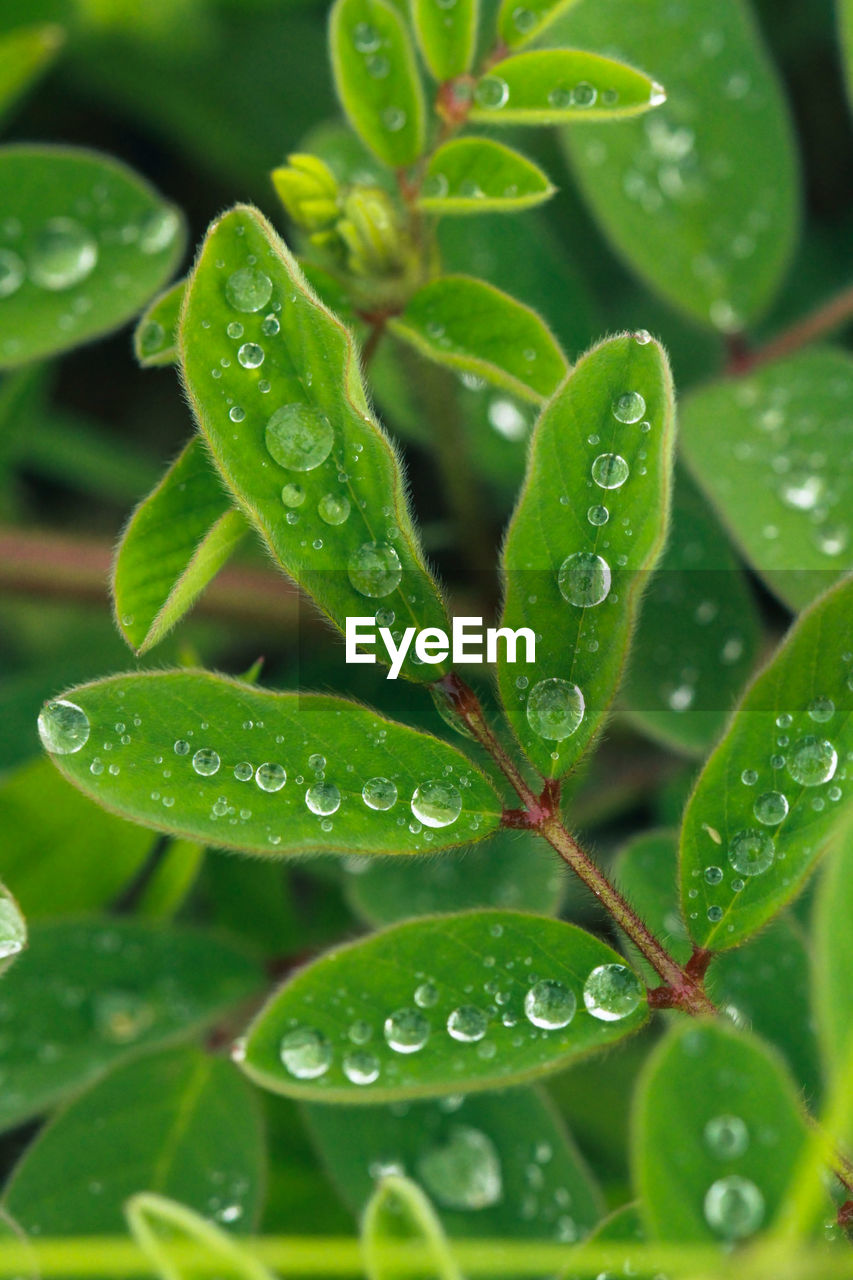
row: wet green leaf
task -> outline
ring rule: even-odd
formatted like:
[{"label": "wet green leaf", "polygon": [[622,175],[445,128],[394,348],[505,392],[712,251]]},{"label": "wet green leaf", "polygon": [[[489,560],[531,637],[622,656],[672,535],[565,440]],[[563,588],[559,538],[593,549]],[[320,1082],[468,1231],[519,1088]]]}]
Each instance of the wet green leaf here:
[{"label": "wet green leaf", "polygon": [[[266,221],[252,209],[239,207],[213,224],[190,280],[181,327],[181,349],[187,390],[216,465],[241,507],[284,567],[342,629],[346,617],[390,610],[399,624],[448,627],[437,588],[425,566],[408,510],[400,466],[389,441],[368,410],[351,335],[314,296],[291,255]],[[411,651],[401,671],[412,679],[432,681],[446,669],[443,665],[414,664]]]},{"label": "wet green leaf", "polygon": [[538,38],[548,27],[571,8],[578,0],[525,0],[521,3],[517,0],[502,0],[498,16],[498,30],[504,44],[512,49],[518,49]]},{"label": "wet green leaf", "polygon": [[683,1023],[673,1028],[655,1051],[641,1079],[635,1113],[633,1165],[644,1218],[652,1236],[669,1241],[742,1243],[771,1224],[781,1207],[808,1132],[793,1084],[777,1058],[755,1038],[719,1023]]},{"label": "wet green leaf", "polygon": [[310,1105],[305,1109],[309,1127],[323,1159],[344,1200],[356,1214],[361,1214],[382,1171],[402,1171],[417,1182],[431,1199],[449,1237],[477,1238],[488,1237],[573,1240],[586,1236],[601,1217],[601,1194],[552,1104],[535,1087],[503,1093],[483,1093],[409,1105],[403,1115],[398,1107],[348,1108]]},{"label": "wet green leaf", "polygon": [[0,230],[0,261],[4,275],[0,301],[0,368],[13,366],[75,347],[113,329],[130,319],[170,277],[185,242],[181,215],[138,176],[117,161],[84,150],[24,144],[0,149],[0,186],[5,191],[3,224]]},{"label": "wet green leaf", "polygon": [[687,474],[682,471],[676,475],[669,542],[644,598],[623,693],[624,707],[632,721],[655,739],[692,755],[705,751],[718,736],[756,660],[760,635],[760,623],[754,597],[726,538]]},{"label": "wet green leaf", "polygon": [[428,68],[438,82],[448,80],[469,70],[475,53],[479,12],[479,0],[456,0],[452,5],[436,3],[432,0],[411,0],[411,16],[418,44]]},{"label": "wet green leaf", "polygon": [[3,981],[4,1088],[0,1100],[0,1127],[7,1129],[43,1112],[100,1075],[113,1064],[146,1048],[194,1035],[207,1024],[251,995],[263,983],[260,971],[241,949],[214,933],[171,927],[168,932],[158,927],[125,919],[101,923],[76,921],[31,922],[29,946]]},{"label": "wet green leaf", "polygon": [[65,35],[61,27],[49,23],[16,28],[0,36],[0,119],[6,116],[16,101],[52,63],[64,42]]},{"label": "wet green leaf", "polygon": [[813,935],[815,952],[813,998],[829,1082],[839,1083],[843,1080],[853,1042],[851,1036],[853,1001],[850,977],[853,967],[853,842],[849,833],[828,861],[816,898],[813,922]]},{"label": "wet green leaf", "polygon": [[[114,676],[71,690],[67,700],[47,704],[41,720],[44,743],[60,747],[51,757],[62,773],[106,808],[145,825],[213,845],[275,856],[288,852],[401,853],[429,852],[483,838],[497,828],[502,808],[489,782],[455,747],[342,698],[314,694],[269,692],[233,679],[204,672],[179,670]],[[68,722],[79,727],[78,741],[69,741]],[[113,725],[120,714],[129,732],[122,734]]]},{"label": "wet green leaf", "polygon": [[777,288],[791,256],[797,219],[797,164],[789,118],[777,78],[748,7],[737,0],[693,0],[682,8],[663,0],[585,0],[547,33],[549,42],[599,46],[604,31],[613,54],[652,70],[666,86],[667,103],[650,115],[614,130],[591,127],[565,132],[564,141],[583,192],[595,216],[620,253],[643,279],[692,316],[724,332],[738,329],[764,309]]},{"label": "wet green leaf", "polygon": [[470,276],[446,275],[425,285],[415,293],[400,316],[388,324],[397,337],[411,345],[430,360],[486,380],[537,403],[552,395],[568,371],[567,361],[555,339],[536,312],[500,290]]},{"label": "wet green leaf", "polygon": [[8,889],[0,882],[0,975],[4,974],[16,957],[27,945],[27,926],[18,904]]},{"label": "wet green leaf", "polygon": [[555,125],[574,120],[592,121],[619,119],[645,112],[666,100],[663,88],[644,73],[613,59],[575,49],[546,49],[521,53],[494,64],[475,86],[470,120],[497,125]]},{"label": "wet green leaf", "polygon": [[848,579],[826,593],[800,617],[775,655],[744,695],[725,734],[701,774],[686,811],[681,836],[681,899],[691,936],[699,946],[723,950],[746,939],[794,897],[826,848],[841,836],[851,817],[849,788],[846,784],[848,754],[853,748],[853,653],[850,648],[850,623],[853,579]]},{"label": "wet green leaf", "polygon": [[535,662],[528,662],[524,637],[519,637],[516,663],[505,661],[507,646],[501,645],[498,668],[502,701],[514,731],[529,758],[541,772],[559,777],[575,763],[601,728],[620,681],[640,594],[661,550],[666,531],[673,449],[672,389],[666,356],[658,343],[643,333],[609,339],[584,356],[542,413],[533,436],[527,477],[503,547],[505,602],[501,626],[515,631],[524,627],[537,636]]},{"label": "wet green leaf", "polygon": [[27,1233],[40,1236],[116,1234],[123,1230],[123,1203],[141,1188],[175,1197],[237,1231],[250,1231],[258,1213],[263,1187],[263,1140],[256,1100],[228,1061],[181,1048],[142,1056],[120,1065],[76,1099],[40,1132],[13,1172],[5,1193],[5,1203]]},{"label": "wet green leaf", "polygon": [[[399,10],[385,0],[336,0],[330,18],[330,51],[336,88],[347,116],[361,139],[384,162],[394,168],[409,165],[422,153],[425,142],[425,111],[422,86],[408,30]],[[469,6],[472,0],[459,0],[460,11]]]},{"label": "wet green leaf", "polygon": [[553,1071],[638,1029],[647,1017],[644,987],[608,946],[579,928],[543,917],[497,911],[476,911],[457,915],[428,917],[401,924],[323,956],[289,980],[264,1008],[248,1031],[242,1066],[261,1087],[301,1098],[363,1103],[498,1088]]},{"label": "wet green leaf", "polygon": [[429,160],[418,205],[423,209],[438,216],[512,212],[532,207],[549,199],[556,189],[540,167],[515,150],[488,138],[464,137],[451,140],[438,147]]},{"label": "wet green leaf", "polygon": [[179,318],[187,281],[181,279],[162,292],[147,308],[134,329],[134,351],[137,359],[143,367],[153,367],[169,365],[178,362],[177,335]]},{"label": "wet green leaf", "polygon": [[848,410],[853,392],[853,360],[848,352],[819,347],[770,364],[740,379],[722,381],[695,392],[683,402],[680,418],[685,459],[746,559],[778,597],[795,610],[803,607],[850,568],[853,545],[853,472],[848,464],[853,444],[853,421]]},{"label": "wet green leaf", "polygon": [[[213,1273],[222,1280],[273,1280],[272,1275],[254,1256],[238,1245],[228,1233],[184,1205],[160,1195],[145,1192],[131,1196],[125,1206],[125,1216],[132,1235],[163,1280],[192,1280],[200,1273]],[[174,1246],[192,1247],[192,1263],[188,1266]],[[220,1220],[229,1220],[219,1211]]]},{"label": "wet green leaf", "polygon": [[207,585],[229,559],[248,531],[245,517],[233,505],[211,463],[203,441],[198,436],[189,442],[152,492],[138,506],[123,533],[113,569],[112,588],[116,624],[132,648],[140,654],[155,646],[188,611]]},{"label": "wet green leaf", "polygon": [[440,1222],[432,1205],[416,1182],[397,1174],[390,1174],[383,1177],[365,1210],[361,1233],[362,1249],[368,1280],[399,1280],[403,1274],[412,1275],[410,1271],[404,1272],[388,1254],[387,1245],[409,1242],[423,1249],[423,1267],[414,1275],[416,1280],[461,1280],[461,1274],[456,1265]]}]

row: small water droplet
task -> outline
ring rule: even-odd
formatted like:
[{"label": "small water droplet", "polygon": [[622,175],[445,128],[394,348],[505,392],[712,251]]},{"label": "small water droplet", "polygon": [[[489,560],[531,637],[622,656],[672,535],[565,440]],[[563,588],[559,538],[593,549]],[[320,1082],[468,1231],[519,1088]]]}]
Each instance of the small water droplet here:
[{"label": "small water droplet", "polygon": [[269,277],[257,268],[247,267],[233,272],[228,278],[225,285],[225,291],[228,302],[237,310],[244,313],[254,313],[266,306],[272,294],[272,283]]},{"label": "small water droplet", "polygon": [[341,795],[337,786],[333,783],[325,781],[318,781],[308,788],[305,794],[305,802],[309,810],[317,816],[329,816],[339,809],[341,802]]},{"label": "small water droplet", "polygon": [[397,787],[390,779],[380,776],[376,776],[366,781],[362,788],[362,799],[369,808],[379,811],[387,811],[395,805],[398,797]]},{"label": "small water droplet", "polygon": [[0,253],[0,298],[11,296],[23,283],[25,276],[25,265],[19,254],[4,248]]},{"label": "small water droplet", "polygon": [[46,750],[53,754],[72,754],[80,750],[88,740],[90,732],[90,725],[87,715],[79,706],[65,699],[57,699],[45,703],[38,717],[37,726],[41,741]]},{"label": "small water droplet", "polygon": [[558,574],[558,585],[563,598],[571,604],[580,607],[591,607],[602,603],[609,593],[611,584],[611,569],[604,558],[592,552],[581,551],[568,556],[561,565]]},{"label": "small water droplet", "polygon": [[595,1017],[603,1021],[619,1021],[633,1012],[640,1003],[642,991],[639,981],[631,969],[618,963],[610,963],[598,966],[591,971],[584,985],[583,996],[586,1009]]},{"label": "small water droplet", "polygon": [[755,1233],[762,1224],[765,1210],[764,1197],[756,1185],[751,1181],[737,1175],[731,1175],[713,1182],[704,1199],[704,1212],[707,1223],[721,1238],[728,1240],[743,1239]]},{"label": "small water droplet", "polygon": [[438,989],[431,981],[426,981],[419,984],[414,993],[414,1002],[420,1008],[424,1009],[434,1007],[438,999]]},{"label": "small water droplet", "polygon": [[36,234],[29,262],[29,274],[34,284],[51,291],[61,291],[76,285],[91,274],[98,260],[98,246],[93,236],[82,226],[71,218],[59,217],[48,221]]},{"label": "small water droplet", "polygon": [[506,104],[509,98],[509,85],[502,79],[495,76],[487,75],[480,80],[475,89],[474,97],[477,105],[486,110],[499,110]]},{"label": "small water droplet", "polygon": [[237,356],[239,364],[244,368],[249,369],[254,369],[259,367],[263,362],[265,358],[265,353],[263,349],[259,344],[248,342],[242,345],[238,350]]},{"label": "small water droplet", "polygon": [[704,1127],[705,1143],[712,1154],[721,1159],[729,1160],[743,1155],[749,1146],[749,1133],[746,1125],[741,1118],[733,1115],[725,1114],[711,1118]]},{"label": "small water droplet", "polygon": [[610,514],[608,508],[599,504],[594,504],[588,508],[587,517],[589,523],[595,526],[601,526],[607,523]]},{"label": "small water droplet", "polygon": [[344,524],[350,515],[351,507],[349,499],[344,495],[339,495],[328,493],[321,498],[318,504],[318,514],[325,523],[334,526]]},{"label": "small water droplet", "polygon": [[323,463],[331,451],[334,440],[334,431],[331,424],[324,414],[316,408],[300,403],[291,403],[280,407],[272,414],[266,426],[265,439],[267,449],[274,461],[288,469],[300,471],[311,471]]},{"label": "small water droplet", "polygon": [[356,1049],[345,1054],[342,1064],[344,1074],[351,1083],[360,1086],[366,1086],[376,1081],[380,1073],[380,1063],[374,1055],[364,1049]]},{"label": "small water droplet", "polygon": [[814,699],[809,705],[807,709],[809,717],[817,723],[825,723],[832,719],[836,710],[834,702],[828,697],[821,696]]},{"label": "small water droplet", "polygon": [[347,568],[348,577],[352,585],[360,594],[372,598],[380,598],[389,594],[398,587],[402,578],[402,566],[397,552],[390,544],[383,542],[365,543],[351,555]]},{"label": "small water droplet", "polygon": [[745,829],[735,833],[730,842],[728,850],[728,859],[734,870],[745,876],[757,876],[767,871],[774,861],[775,855],[775,844],[769,835],[757,829]]},{"label": "small water droplet", "polygon": [[250,762],[244,761],[235,765],[233,770],[234,776],[238,781],[247,781],[251,779],[254,772],[254,768]]},{"label": "small water droplet", "polygon": [[793,779],[802,786],[810,787],[820,785],[831,780],[835,774],[838,762],[837,751],[830,741],[807,735],[796,743],[787,762],[788,771]]},{"label": "small water droplet", "polygon": [[418,1161],[417,1170],[420,1178],[434,1199],[445,1208],[460,1210],[479,1210],[499,1203],[503,1195],[502,1172],[498,1151],[490,1138],[479,1130],[462,1125],[452,1128],[446,1144],[429,1149]]},{"label": "small water droplet", "polygon": [[768,791],[758,796],[753,807],[754,817],[764,825],[775,826],[782,822],[789,810],[788,800],[783,793],[776,791]]},{"label": "small water droplet", "polygon": [[201,776],[213,776],[220,769],[220,757],[216,751],[209,749],[200,749],[194,753],[192,760],[192,766],[195,772]]},{"label": "small water droplet", "polygon": [[303,504],[305,500],[305,492],[301,485],[293,483],[285,485],[282,489],[281,496],[283,504],[291,508],[297,507]]},{"label": "small water droplet", "polygon": [[[622,423],[631,424],[639,422],[644,416],[646,412],[646,403],[644,397],[636,391],[630,391],[622,394],[613,401],[612,408],[613,415]],[[648,342],[650,338],[647,332],[643,331],[645,335],[644,341]]]}]

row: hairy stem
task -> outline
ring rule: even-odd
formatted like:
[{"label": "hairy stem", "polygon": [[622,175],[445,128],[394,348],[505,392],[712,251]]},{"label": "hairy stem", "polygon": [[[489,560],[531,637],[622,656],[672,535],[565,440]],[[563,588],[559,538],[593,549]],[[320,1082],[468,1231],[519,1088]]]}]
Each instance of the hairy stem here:
[{"label": "hairy stem", "polygon": [[819,338],[823,337],[853,317],[853,285],[851,285],[766,343],[752,351],[738,341],[732,346],[727,373],[740,377],[765,364],[792,354]]}]

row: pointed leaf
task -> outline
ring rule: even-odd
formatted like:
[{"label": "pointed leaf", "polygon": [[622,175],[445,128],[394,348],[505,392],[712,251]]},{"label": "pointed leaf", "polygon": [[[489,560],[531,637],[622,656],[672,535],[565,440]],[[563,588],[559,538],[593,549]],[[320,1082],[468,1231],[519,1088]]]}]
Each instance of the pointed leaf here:
[{"label": "pointed leaf", "polygon": [[118,1234],[123,1228],[123,1202],[141,1188],[173,1196],[230,1224],[235,1231],[250,1231],[259,1211],[263,1187],[263,1139],[256,1100],[228,1061],[188,1049],[171,1049],[125,1062],[88,1089],[41,1131],[13,1172],[5,1193],[5,1203],[28,1233],[43,1236]]},{"label": "pointed leaf", "polygon": [[404,1272],[386,1249],[389,1244],[409,1243],[422,1249],[423,1275],[431,1280],[462,1280],[440,1222],[431,1203],[417,1184],[410,1179],[394,1174],[382,1178],[366,1209],[362,1225],[361,1244],[368,1280],[400,1280],[403,1275],[410,1277],[412,1272]]},{"label": "pointed leaf", "polygon": [[844,784],[853,743],[853,653],[850,646],[850,619],[853,606],[853,580],[849,578],[825,594],[801,616],[769,664],[750,687],[735,711],[727,732],[705,766],[685,812],[681,836],[681,899],[691,936],[699,946],[722,950],[745,940],[794,897],[826,848],[848,828],[852,815],[849,790]]},{"label": "pointed leaf", "polygon": [[26,922],[14,897],[4,885],[0,882],[0,975],[4,974],[16,957],[27,945],[27,927]]},{"label": "pointed leaf", "polygon": [[[330,19],[330,51],[336,88],[346,113],[357,134],[379,158],[394,169],[413,163],[423,151],[425,142],[425,111],[422,87],[413,48],[406,25],[398,10],[385,0],[336,0]],[[460,11],[472,0],[459,0]]]},{"label": "pointed leaf", "polygon": [[584,195],[596,218],[621,255],[645,281],[694,318],[725,333],[740,328],[765,308],[785,273],[793,249],[798,213],[797,160],[789,117],[777,75],[763,45],[750,7],[739,0],[694,0],[682,9],[665,0],[586,0],[548,31],[548,42],[598,45],[606,31],[609,51],[637,65],[652,67],[667,89],[667,102],[654,114],[612,130],[591,126],[562,135]]},{"label": "pointed leaf", "polygon": [[533,162],[513,149],[489,139],[477,137],[465,137],[451,140],[438,147],[429,160],[418,204],[421,208],[438,216],[510,212],[529,208],[548,200],[555,190],[546,174]]},{"label": "pointed leaf", "polygon": [[[406,853],[434,851],[485,837],[498,826],[502,808],[489,782],[457,749],[434,737],[386,719],[361,705],[336,697],[304,693],[276,694],[232,679],[196,670],[118,675],[70,690],[69,700],[47,703],[41,719],[43,740],[61,772],[104,807],[140,823],[212,845],[274,856],[289,852]],[[60,737],[69,720],[80,729],[75,743]],[[119,713],[126,717],[131,732],[120,734],[113,726]],[[379,794],[368,802],[362,792],[371,781]],[[113,752],[105,765],[106,742]]]},{"label": "pointed leaf", "polygon": [[687,396],[680,412],[685,459],[747,560],[779,598],[798,611],[850,568],[853,548],[853,471],[848,464],[853,448],[853,419],[848,411],[853,392],[853,359],[847,352],[819,347],[770,364],[741,379],[722,381]]},{"label": "pointed leaf", "polygon": [[[503,552],[505,603],[501,625],[510,629],[529,628],[536,636],[536,663],[500,661],[508,651],[501,645],[498,668],[502,700],[513,728],[527,755],[541,772],[559,777],[578,759],[601,728],[621,676],[641,592],[662,548],[666,529],[672,466],[673,428],[672,388],[666,357],[660,345],[643,333],[609,339],[585,355],[542,413],[534,432],[526,481],[509,529]],[[521,639],[517,658],[528,657]]]},{"label": "pointed leaf", "polygon": [[769,1226],[778,1213],[807,1137],[806,1121],[791,1081],[778,1060],[757,1039],[719,1023],[681,1024],[671,1030],[652,1056],[640,1082],[635,1114],[633,1164],[643,1215],[652,1237],[677,1242],[742,1243]]},{"label": "pointed leaf", "polygon": [[15,28],[0,35],[0,118],[4,118],[18,98],[26,91],[51,64],[64,43],[65,34],[61,27],[50,23]]},{"label": "pointed leaf", "polygon": [[[163,1196],[146,1192],[132,1196],[125,1206],[125,1215],[132,1235],[163,1280],[192,1280],[201,1272],[214,1274],[222,1280],[273,1280],[272,1274],[250,1253],[237,1244],[229,1234],[186,1206]],[[192,1262],[188,1267],[182,1259],[182,1249],[192,1248]]]},{"label": "pointed leaf", "polygon": [[150,495],[137,507],[122,535],[113,571],[112,586],[116,623],[127,641],[139,655],[154,646],[189,610],[203,590],[231,556],[248,531],[244,515],[235,509],[211,463],[202,439],[192,439]]},{"label": "pointed leaf", "polygon": [[[223,478],[284,569],[312,595],[319,606],[343,629],[346,617],[388,610],[395,612],[397,625],[448,626],[437,589],[424,564],[408,510],[401,469],[390,442],[369,413],[351,336],[315,297],[286,247],[257,212],[240,206],[213,224],[190,280],[181,326],[181,348],[186,386],[201,429]],[[446,670],[442,665],[414,664],[411,651],[401,671],[413,679],[432,682]]]},{"label": "pointed leaf", "polygon": [[412,21],[420,50],[432,75],[439,82],[454,78],[469,70],[476,50],[477,32],[479,13],[479,0],[457,0],[451,5],[438,5],[432,0],[411,0]]},{"label": "pointed leaf", "polygon": [[553,125],[578,120],[586,122],[624,118],[645,112],[666,100],[663,88],[643,72],[618,61],[575,49],[547,49],[518,54],[494,64],[476,85],[470,119],[495,125]]},{"label": "pointed leaf", "polygon": [[241,949],[218,934],[173,927],[168,930],[126,919],[114,919],[102,924],[67,921],[31,923],[29,947],[3,979],[3,1028],[10,1041],[4,1054],[5,1085],[0,1100],[0,1128],[7,1129],[41,1113],[102,1074],[111,1065],[144,1049],[191,1036],[254,993],[263,982],[260,970]]},{"label": "pointed leaf", "polygon": [[478,376],[536,403],[552,395],[568,371],[567,361],[553,335],[534,311],[507,294],[471,276],[455,275],[442,277],[424,286],[413,295],[401,315],[388,323],[395,335],[435,362]]},{"label": "pointed leaf", "polygon": [[[326,954],[289,980],[264,1008],[250,1028],[240,1060],[246,1073],[262,1087],[305,1099],[365,1103],[494,1088],[525,1081],[561,1067],[636,1030],[648,1017],[644,987],[608,946],[579,928],[546,918],[501,911],[476,911],[457,915],[429,917],[394,926],[367,939]],[[617,1016],[591,1011],[584,1001],[597,983],[625,988]],[[355,1021],[365,1037],[349,1035]]]},{"label": "pointed leaf", "polygon": [[178,358],[177,345],[178,322],[187,281],[181,279],[160,294],[148,307],[138,322],[134,331],[134,351],[137,359],[143,367],[158,367],[176,363]]},{"label": "pointed leaf", "polygon": [[0,149],[0,187],[4,192],[4,221],[0,241],[3,269],[3,295],[0,299],[0,367],[15,366],[80,345],[115,328],[131,318],[168,279],[184,246],[182,216],[133,172],[117,161],[84,150],[62,147],[15,145]]},{"label": "pointed leaf", "polygon": [[813,999],[829,1082],[838,1084],[843,1081],[853,1047],[853,993],[850,976],[853,969],[853,840],[849,832],[827,864],[816,898],[812,930],[815,952],[813,990]]},{"label": "pointed leaf", "polygon": [[578,0],[523,0],[523,4],[517,0],[502,0],[498,15],[498,31],[503,42],[508,48],[518,49],[538,38],[543,31],[571,8]]}]

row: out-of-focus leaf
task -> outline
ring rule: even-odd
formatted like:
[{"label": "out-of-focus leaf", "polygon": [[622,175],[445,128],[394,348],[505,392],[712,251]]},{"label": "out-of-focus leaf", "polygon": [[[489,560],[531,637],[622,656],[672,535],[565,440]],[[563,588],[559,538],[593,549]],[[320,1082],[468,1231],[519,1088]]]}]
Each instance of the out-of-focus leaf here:
[{"label": "out-of-focus leaf", "polygon": [[148,919],[166,919],[174,915],[181,906],[192,889],[201,867],[205,853],[204,846],[187,840],[172,840],[168,844],[152,873],[143,886],[135,902],[135,914]]},{"label": "out-of-focus leaf", "polygon": [[813,936],[815,953],[813,999],[829,1082],[836,1084],[843,1079],[853,1044],[853,1023],[851,1016],[853,1001],[850,978],[853,952],[853,840],[849,833],[827,864],[818,892],[813,916]]},{"label": "out-of-focus leaf", "polygon": [[[162,1196],[146,1192],[131,1196],[125,1206],[125,1215],[132,1234],[163,1280],[191,1280],[200,1273],[214,1272],[222,1280],[273,1280],[272,1274],[258,1260],[236,1243],[229,1234],[186,1206]],[[187,1266],[181,1247],[191,1249],[192,1262]],[[220,1212],[217,1216],[224,1221],[230,1220]]]},{"label": "out-of-focus leaf", "polygon": [[471,120],[494,125],[554,125],[576,120],[589,122],[624,118],[643,113],[665,101],[665,92],[662,86],[641,71],[613,59],[575,49],[554,48],[520,53],[494,64],[475,86]]},{"label": "out-of-focus leaf", "polygon": [[498,31],[505,45],[512,49],[520,48],[541,36],[544,30],[572,7],[578,0],[526,0],[523,4],[516,0],[502,0],[498,16]]},{"label": "out-of-focus leaf", "polygon": [[186,283],[182,278],[165,290],[147,307],[134,329],[134,351],[137,359],[143,367],[153,367],[174,364],[177,360],[177,329]]},{"label": "out-of-focus leaf", "polygon": [[64,42],[64,33],[61,27],[49,24],[42,24],[17,28],[0,36],[0,119],[6,116],[16,101],[52,63]]},{"label": "out-of-focus leaf", "polygon": [[465,137],[447,141],[435,150],[429,159],[418,204],[423,209],[438,216],[512,212],[532,207],[548,200],[555,190],[546,174],[533,162],[513,149],[487,138]]},{"label": "out-of-focus leaf", "polygon": [[417,1183],[398,1174],[390,1174],[383,1177],[367,1206],[362,1223],[361,1240],[366,1272],[369,1280],[399,1280],[404,1273],[385,1247],[389,1244],[410,1243],[423,1249],[422,1270],[415,1273],[415,1280],[420,1276],[421,1280],[461,1280],[461,1274],[456,1265],[440,1222],[430,1202]]},{"label": "out-of-focus leaf", "polygon": [[445,81],[460,75],[469,69],[475,53],[479,12],[479,0],[455,0],[452,5],[440,5],[431,0],[411,0],[411,15],[420,50],[431,73],[439,81]]}]

